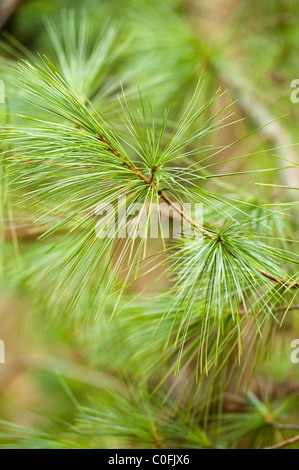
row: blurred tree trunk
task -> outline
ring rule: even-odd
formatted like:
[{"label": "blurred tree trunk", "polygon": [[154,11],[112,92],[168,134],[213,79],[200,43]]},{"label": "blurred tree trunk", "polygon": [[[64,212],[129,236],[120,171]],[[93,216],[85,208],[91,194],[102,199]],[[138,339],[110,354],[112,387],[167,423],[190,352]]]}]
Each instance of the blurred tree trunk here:
[{"label": "blurred tree trunk", "polygon": [[10,17],[20,5],[26,1],[27,0],[0,0],[0,28],[2,28],[8,20]]}]

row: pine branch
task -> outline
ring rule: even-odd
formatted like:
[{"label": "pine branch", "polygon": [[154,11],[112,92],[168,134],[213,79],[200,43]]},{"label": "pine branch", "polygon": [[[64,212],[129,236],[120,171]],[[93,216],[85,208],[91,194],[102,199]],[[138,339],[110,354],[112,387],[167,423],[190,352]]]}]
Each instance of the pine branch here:
[{"label": "pine branch", "polygon": [[[189,223],[196,229],[200,231],[203,235],[211,240],[215,240],[217,238],[213,235],[200,226],[185,213],[179,208],[169,198],[165,193],[160,190],[154,180],[154,175],[156,170],[156,166],[151,169],[151,179],[149,179],[145,176],[133,165],[129,162],[118,152],[113,147],[103,136],[97,134],[97,138],[107,146],[109,151],[113,153],[116,157],[120,158],[125,165],[133,172],[146,184],[149,186],[154,186],[159,196],[181,216],[181,218],[185,220]],[[299,289],[299,282],[291,283],[291,282],[274,276],[262,269],[257,269],[261,274],[268,279],[282,286],[285,286],[291,289]],[[224,241],[220,239],[218,240],[221,244]],[[236,257],[228,250],[234,258]]]},{"label": "pine branch", "polygon": [[[130,202],[142,203],[142,207],[161,199],[194,228],[204,235],[204,240],[183,239],[184,249],[180,241],[175,241],[176,250],[164,251],[165,263],[171,267],[163,271],[163,276],[171,278],[170,301],[161,315],[161,322],[173,312],[181,312],[176,325],[170,325],[166,341],[173,340],[178,354],[177,368],[181,360],[191,319],[202,314],[201,335],[197,345],[200,356],[199,369],[207,373],[225,342],[221,324],[230,316],[237,326],[239,360],[242,353],[241,309],[254,318],[259,330],[269,316],[276,320],[272,309],[284,295],[283,287],[287,290],[298,286],[284,279],[287,275],[277,260],[294,262],[285,250],[277,250],[262,243],[249,228],[263,222],[264,217],[253,217],[236,206],[241,202],[227,197],[227,208],[222,196],[204,190],[198,183],[203,181],[199,168],[195,171],[193,167],[173,166],[175,159],[186,159],[196,152],[201,153],[201,138],[220,128],[228,116],[217,118],[227,105],[206,120],[203,114],[218,99],[219,91],[204,105],[198,108],[198,88],[170,137],[165,134],[167,112],[158,129],[153,115],[147,116],[141,95],[138,121],[124,96],[127,112],[123,120],[130,134],[124,135],[118,126],[110,123],[89,101],[83,102],[70,85],[46,58],[43,66],[34,66],[27,62],[20,66],[21,77],[17,84],[28,93],[24,96],[31,103],[73,124],[56,123],[35,118],[38,125],[25,128],[16,126],[3,131],[6,140],[16,151],[12,157],[15,180],[21,182],[20,187],[37,184],[37,189],[26,195],[24,203],[40,202],[39,217],[55,214],[54,227],[46,232],[46,236],[65,224],[70,224],[73,240],[71,245],[66,238],[62,240],[64,255],[51,261],[51,271],[53,278],[58,268],[60,275],[57,279],[59,299],[67,296],[67,311],[73,310],[90,281],[90,272],[94,272],[100,259],[106,263],[105,272],[99,273],[98,287],[91,303],[98,302],[96,316],[102,313],[110,295],[118,295],[111,316],[119,310],[119,303],[124,291],[132,282],[133,269],[138,270],[140,261],[147,263],[141,247],[147,245],[142,239],[133,258],[134,240],[128,239],[120,249],[117,262],[113,263],[115,236],[99,240],[94,234],[94,209],[98,204],[114,206],[124,193],[130,194]],[[161,188],[163,183],[179,200],[181,194],[190,201],[202,202],[209,214],[225,217],[225,221],[208,230],[189,217]],[[217,339],[211,362],[207,355],[207,346],[214,323],[217,331]],[[149,271],[164,264],[158,253]],[[67,219],[57,223],[57,214],[68,212]],[[195,307],[200,293],[204,301],[199,311]],[[278,285],[275,289],[264,283],[264,277]],[[237,220],[233,211],[246,216],[246,221]],[[125,281],[117,279],[120,273],[126,273]],[[126,146],[134,155],[134,161],[130,158]],[[103,221],[109,222],[109,212]],[[148,230],[151,215],[146,220]],[[20,163],[19,154],[25,155]],[[131,173],[137,178],[128,178]],[[104,284],[103,292],[98,288]],[[104,281],[109,266],[109,273]]]}]

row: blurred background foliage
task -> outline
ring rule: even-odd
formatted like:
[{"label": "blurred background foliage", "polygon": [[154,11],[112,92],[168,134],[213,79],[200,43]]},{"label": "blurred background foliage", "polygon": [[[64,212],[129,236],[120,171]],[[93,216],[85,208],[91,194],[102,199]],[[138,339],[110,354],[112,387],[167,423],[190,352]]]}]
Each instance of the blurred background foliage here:
[{"label": "blurred background foliage", "polygon": [[[125,306],[135,293],[150,283],[148,278],[139,280],[128,293],[123,312],[110,320],[114,305],[108,304],[105,312],[96,323],[88,307],[96,286],[91,285],[81,298],[73,313],[65,314],[65,302],[47,302],[50,286],[42,256],[46,249],[47,240],[37,241],[44,228],[24,221],[24,214],[14,210],[7,191],[5,168],[2,164],[2,216],[4,227],[1,244],[2,270],[0,309],[0,336],[6,344],[6,364],[0,365],[0,417],[5,421],[19,424],[4,424],[0,440],[3,446],[27,447],[205,447],[264,447],[294,436],[299,420],[298,400],[299,366],[290,361],[290,340],[299,337],[298,307],[294,300],[283,328],[277,328],[269,346],[266,340],[261,346],[266,354],[257,364],[249,346],[241,382],[234,372],[227,382],[227,365],[218,372],[227,386],[218,390],[213,379],[199,376],[197,383],[192,370],[196,355],[187,356],[177,377],[173,378],[175,353],[162,351],[163,339],[158,335],[148,344],[163,310],[163,303]],[[299,167],[279,171],[246,172],[288,166],[290,161],[299,164],[298,141],[299,105],[290,102],[291,82],[298,77],[299,9],[297,0],[263,2],[255,0],[169,0],[149,2],[145,0],[38,0],[16,1],[2,0],[0,7],[0,24],[3,34],[0,63],[0,78],[6,83],[6,102],[0,105],[2,122],[19,119],[4,113],[28,113],[31,105],[19,100],[12,81],[16,61],[23,57],[38,62],[37,52],[50,58],[76,90],[117,122],[118,95],[123,87],[132,104],[138,101],[137,84],[141,89],[144,100],[150,99],[159,116],[172,98],[175,105],[170,111],[169,118],[173,122],[189,102],[199,78],[203,80],[203,101],[209,100],[219,87],[227,91],[207,112],[215,113],[232,99],[235,124],[208,135],[202,144],[226,147],[221,154],[221,160],[214,158],[212,172],[233,174],[207,182],[209,190],[227,195],[237,191],[241,200],[260,205],[284,203],[284,221],[271,221],[284,238],[298,239],[297,192],[280,186],[298,188]],[[64,61],[56,39],[73,58],[76,54],[77,44],[65,27],[65,12],[68,8],[83,20],[85,10],[89,20],[88,37],[95,48],[90,51],[91,62],[80,76],[80,64]],[[222,395],[223,421],[219,429],[216,405],[209,403],[212,394]],[[100,49],[96,49],[97,37],[105,38]],[[158,285],[162,291],[167,281]]]}]

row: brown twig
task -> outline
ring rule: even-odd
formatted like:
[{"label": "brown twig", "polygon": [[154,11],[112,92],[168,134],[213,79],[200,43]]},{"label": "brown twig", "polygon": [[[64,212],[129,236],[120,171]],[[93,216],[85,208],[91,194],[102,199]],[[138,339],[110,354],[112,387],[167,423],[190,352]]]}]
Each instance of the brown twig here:
[{"label": "brown twig", "polygon": [[158,168],[156,167],[158,166],[154,166],[151,170],[151,178],[150,180],[152,184],[154,181],[155,174]]},{"label": "brown twig", "polygon": [[266,447],[263,449],[269,450],[276,449],[280,449],[287,446],[292,444],[298,441],[299,441],[299,435],[296,435],[296,436],[287,440],[281,442],[272,446]]}]

